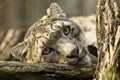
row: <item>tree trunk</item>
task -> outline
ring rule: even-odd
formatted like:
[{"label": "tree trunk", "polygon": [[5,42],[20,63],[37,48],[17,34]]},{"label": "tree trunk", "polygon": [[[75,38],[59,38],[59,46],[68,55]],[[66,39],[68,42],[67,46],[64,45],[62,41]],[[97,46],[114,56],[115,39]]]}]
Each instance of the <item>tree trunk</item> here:
[{"label": "tree trunk", "polygon": [[98,63],[95,75],[95,79],[98,80],[120,80],[120,0],[99,0],[98,4],[97,13],[97,31],[98,47]]}]

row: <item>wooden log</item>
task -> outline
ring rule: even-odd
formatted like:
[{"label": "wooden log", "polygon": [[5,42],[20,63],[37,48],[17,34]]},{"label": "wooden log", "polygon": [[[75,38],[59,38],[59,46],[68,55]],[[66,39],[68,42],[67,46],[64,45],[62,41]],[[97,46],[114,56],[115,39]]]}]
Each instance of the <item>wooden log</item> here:
[{"label": "wooden log", "polygon": [[92,78],[93,75],[95,70],[95,65],[83,67],[79,66],[73,66],[61,64],[46,63],[32,64],[20,62],[8,61],[0,61],[0,80],[17,80],[15,79],[24,80],[30,80],[28,79],[33,80],[46,80],[44,79],[48,80],[53,79],[51,80],[58,79],[85,79]]}]

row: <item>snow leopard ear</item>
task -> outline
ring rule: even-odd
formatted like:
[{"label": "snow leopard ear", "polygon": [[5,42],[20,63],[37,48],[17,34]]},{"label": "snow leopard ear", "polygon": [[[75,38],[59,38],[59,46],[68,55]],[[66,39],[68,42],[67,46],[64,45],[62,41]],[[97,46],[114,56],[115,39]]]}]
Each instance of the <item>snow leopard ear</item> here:
[{"label": "snow leopard ear", "polygon": [[63,11],[59,6],[57,3],[52,3],[48,9],[47,10],[47,15],[52,18],[59,18],[66,19],[66,15]]},{"label": "snow leopard ear", "polygon": [[10,53],[11,53],[12,57],[13,57],[18,60],[23,61],[27,60],[26,59],[27,51],[26,45],[28,45],[24,42],[20,42],[22,43],[19,43],[14,47],[12,49]]}]

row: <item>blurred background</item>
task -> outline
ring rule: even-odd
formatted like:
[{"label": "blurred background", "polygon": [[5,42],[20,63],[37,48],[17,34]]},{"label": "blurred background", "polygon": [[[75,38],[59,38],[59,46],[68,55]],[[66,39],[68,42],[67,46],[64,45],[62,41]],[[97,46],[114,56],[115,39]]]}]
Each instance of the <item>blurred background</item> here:
[{"label": "blurred background", "polygon": [[69,17],[74,16],[88,15],[95,14],[96,10],[97,0],[0,0],[0,29],[7,28],[16,28],[29,27],[40,18],[44,15],[46,14],[46,10],[52,2],[55,2],[59,4],[60,6],[65,12]]}]

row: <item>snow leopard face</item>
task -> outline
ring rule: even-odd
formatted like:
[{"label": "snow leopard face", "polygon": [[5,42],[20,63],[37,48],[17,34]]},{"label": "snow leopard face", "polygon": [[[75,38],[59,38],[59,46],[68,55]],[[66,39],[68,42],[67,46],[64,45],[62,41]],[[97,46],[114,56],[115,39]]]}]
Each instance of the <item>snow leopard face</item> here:
[{"label": "snow leopard face", "polygon": [[56,63],[69,64],[73,65],[80,64],[90,65],[97,62],[96,58],[90,54],[89,53],[88,48],[87,50],[86,42],[83,31],[82,30],[77,24],[68,19],[67,19],[66,15],[56,3],[52,3],[50,7],[47,11],[47,15],[46,15],[41,19],[36,22],[33,26],[30,27],[25,36],[24,41],[16,45],[11,51],[12,56],[21,61],[23,61],[29,63],[41,63],[39,62]]}]

